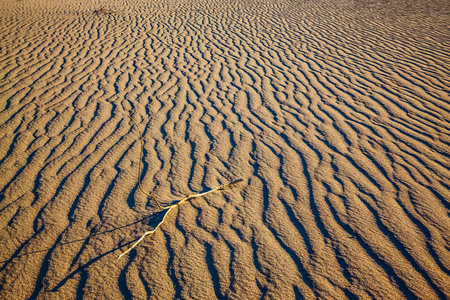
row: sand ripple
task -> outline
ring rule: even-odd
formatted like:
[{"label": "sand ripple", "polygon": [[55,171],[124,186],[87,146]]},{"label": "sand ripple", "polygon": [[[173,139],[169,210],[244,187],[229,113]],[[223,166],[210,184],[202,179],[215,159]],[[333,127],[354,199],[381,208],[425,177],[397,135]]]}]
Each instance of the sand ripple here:
[{"label": "sand ripple", "polygon": [[[0,299],[172,299],[230,299],[395,298],[450,299],[450,6],[443,1],[262,1],[172,0],[112,2],[101,1],[4,0],[0,6]],[[167,204],[192,192],[199,192],[237,178],[246,179],[237,187],[185,204],[170,216],[159,231],[118,262],[115,258],[132,242],[157,223],[156,205],[139,192],[136,178],[141,144],[129,115],[139,122],[145,139],[142,185]]]}]

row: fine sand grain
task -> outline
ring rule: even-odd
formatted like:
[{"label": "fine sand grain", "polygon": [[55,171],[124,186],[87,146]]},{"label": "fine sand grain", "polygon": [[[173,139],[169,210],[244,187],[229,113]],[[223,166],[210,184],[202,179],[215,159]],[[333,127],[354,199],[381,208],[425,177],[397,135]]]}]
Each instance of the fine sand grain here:
[{"label": "fine sand grain", "polygon": [[[0,11],[0,299],[291,299],[398,298],[450,299],[450,1],[430,0],[276,0],[1,0]],[[194,199],[174,209],[157,231],[117,261],[118,257],[162,218],[155,202],[139,190],[137,177],[141,147],[139,134],[130,117],[137,121],[144,138],[142,186],[165,205],[241,177],[244,181],[222,191]]]}]

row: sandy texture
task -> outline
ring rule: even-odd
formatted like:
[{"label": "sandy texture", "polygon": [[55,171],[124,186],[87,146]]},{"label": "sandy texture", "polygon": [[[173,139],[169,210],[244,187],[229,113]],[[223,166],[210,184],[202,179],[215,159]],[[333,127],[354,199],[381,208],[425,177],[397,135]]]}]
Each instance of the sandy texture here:
[{"label": "sandy texture", "polygon": [[[448,1],[415,0],[407,1],[171,0],[90,1],[82,0],[1,0],[0,11],[0,299],[254,299],[372,298],[382,299],[417,298],[427,299],[450,298],[450,13]],[[139,191],[137,179],[140,145],[137,130],[128,116],[137,120],[145,139],[142,185],[165,204],[241,177],[244,181],[226,190],[193,200],[175,209],[158,231],[117,262],[117,256],[157,223],[157,205]]]}]

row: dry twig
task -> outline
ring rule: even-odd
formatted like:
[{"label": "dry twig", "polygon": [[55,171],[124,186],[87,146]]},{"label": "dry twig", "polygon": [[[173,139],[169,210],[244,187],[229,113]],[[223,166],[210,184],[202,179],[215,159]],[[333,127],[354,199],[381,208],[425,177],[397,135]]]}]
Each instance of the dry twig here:
[{"label": "dry twig", "polygon": [[141,148],[139,165],[138,178],[138,183],[140,191],[155,201],[159,208],[160,209],[165,211],[164,215],[162,219],[153,230],[145,232],[135,243],[118,257],[118,259],[127,254],[139,244],[146,236],[151,235],[161,226],[172,209],[182,204],[182,203],[195,198],[201,197],[219,190],[222,190],[228,186],[235,184],[242,181],[242,179],[238,179],[218,186],[207,191],[202,193],[190,195],[190,194],[185,197],[176,203],[171,205],[166,206],[162,206],[160,202],[152,195],[144,190],[142,187],[140,178],[141,176],[141,167],[143,152],[143,147],[144,147],[142,134],[137,124],[133,118],[130,118],[136,126],[139,132],[141,143]]}]

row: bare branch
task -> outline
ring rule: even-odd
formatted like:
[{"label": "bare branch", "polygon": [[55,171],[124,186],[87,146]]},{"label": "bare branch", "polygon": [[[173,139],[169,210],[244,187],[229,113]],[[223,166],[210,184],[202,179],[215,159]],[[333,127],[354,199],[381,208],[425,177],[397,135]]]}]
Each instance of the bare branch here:
[{"label": "bare branch", "polygon": [[154,196],[147,192],[142,188],[140,179],[141,175],[141,167],[143,152],[144,143],[142,134],[137,124],[133,118],[130,118],[136,126],[139,132],[141,143],[141,147],[139,167],[138,178],[138,182],[140,191],[155,201],[159,208],[166,211],[162,219],[153,230],[145,232],[135,243],[118,257],[119,259],[128,253],[133,249],[141,242],[143,241],[146,236],[151,235],[163,224],[166,218],[172,209],[179,206],[184,202],[188,201],[195,198],[201,197],[219,190],[222,190],[227,187],[234,184],[238,183],[242,181],[242,179],[238,179],[218,186],[202,193],[190,195],[190,194],[174,204],[166,206],[162,206],[158,200]]}]

